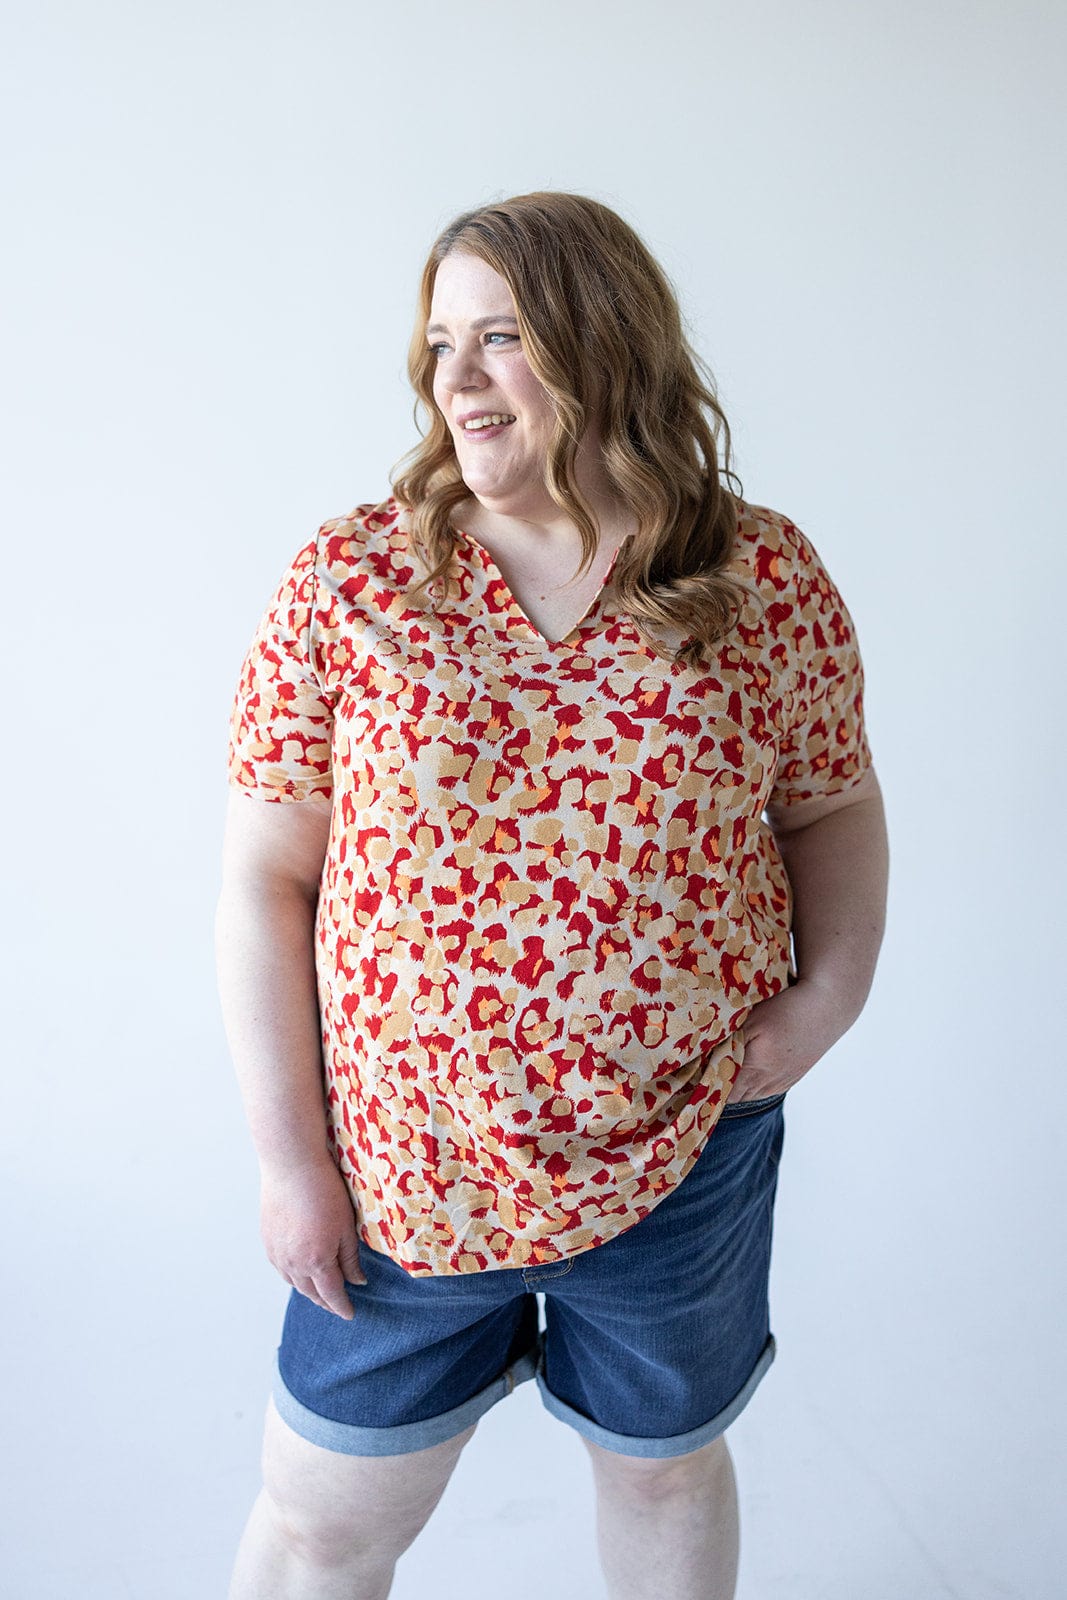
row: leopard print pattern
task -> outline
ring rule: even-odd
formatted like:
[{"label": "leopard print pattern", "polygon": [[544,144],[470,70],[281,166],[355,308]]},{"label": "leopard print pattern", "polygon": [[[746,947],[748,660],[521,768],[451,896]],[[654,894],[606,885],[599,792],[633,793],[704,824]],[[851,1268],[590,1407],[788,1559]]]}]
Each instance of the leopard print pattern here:
[{"label": "leopard print pattern", "polygon": [[703,669],[659,659],[614,604],[610,575],[580,624],[560,643],[546,640],[523,613],[484,547],[461,533],[450,583],[416,605],[407,590],[422,574],[403,509],[391,500],[328,522],[297,554],[275,591],[242,665],[230,723],[229,782],[267,802],[333,799],[314,933],[328,1137],[356,1208],[360,1237],[414,1274],[454,1274],[555,1261],[592,1248],[635,1224],[688,1173],[713,1129],[743,1059],[742,1024],[751,1007],[790,982],[791,889],[763,809],[844,791],[872,765],[863,720],[863,671],[851,616],[809,540],[782,514],[745,503],[732,568],[757,595]]}]

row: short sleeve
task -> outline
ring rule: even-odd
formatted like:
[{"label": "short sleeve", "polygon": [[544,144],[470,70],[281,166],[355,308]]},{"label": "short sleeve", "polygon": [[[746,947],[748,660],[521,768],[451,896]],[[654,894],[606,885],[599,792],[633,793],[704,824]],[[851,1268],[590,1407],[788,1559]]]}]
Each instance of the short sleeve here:
[{"label": "short sleeve", "polygon": [[795,674],[787,725],[779,746],[777,768],[768,804],[778,807],[834,795],[853,786],[873,764],[864,719],[864,672],[854,622],[835,584],[809,541],[797,532],[800,542],[792,635]]},{"label": "short sleeve", "polygon": [[313,660],[312,637],[317,595],[316,569],[318,537],[303,547],[281,579],[252,639],[242,666],[229,722],[228,781],[268,801],[299,801],[315,797],[329,799],[332,794],[331,749],[334,697],[322,684]]}]

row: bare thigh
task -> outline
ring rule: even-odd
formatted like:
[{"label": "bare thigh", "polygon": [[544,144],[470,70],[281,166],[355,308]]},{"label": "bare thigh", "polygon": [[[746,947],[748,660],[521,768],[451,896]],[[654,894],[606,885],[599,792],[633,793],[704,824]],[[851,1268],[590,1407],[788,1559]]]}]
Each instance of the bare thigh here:
[{"label": "bare thigh", "polygon": [[357,1546],[369,1541],[403,1550],[426,1522],[442,1494],[464,1446],[476,1431],[476,1423],[456,1436],[437,1445],[403,1455],[375,1457],[345,1455],[317,1446],[296,1433],[281,1419],[271,1399],[267,1410],[263,1448],[264,1487],[274,1516],[299,1543],[335,1545],[347,1535]]}]

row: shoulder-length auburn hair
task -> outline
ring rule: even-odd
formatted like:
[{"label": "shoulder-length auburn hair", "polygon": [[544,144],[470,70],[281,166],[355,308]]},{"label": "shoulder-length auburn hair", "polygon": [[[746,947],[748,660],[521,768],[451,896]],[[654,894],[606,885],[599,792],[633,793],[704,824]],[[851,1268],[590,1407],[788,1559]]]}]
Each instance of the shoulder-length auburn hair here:
[{"label": "shoulder-length auburn hair", "polygon": [[[711,374],[688,344],[675,294],[662,269],[632,228],[610,208],[592,199],[566,192],[536,192],[489,204],[457,216],[435,239],[422,273],[417,321],[407,367],[416,395],[416,424],[423,406],[430,418],[422,440],[394,469],[393,495],[411,511],[411,536],[428,574],[411,592],[427,591],[449,571],[456,540],[451,514],[471,494],[463,480],[448,426],[433,398],[434,357],[425,336],[438,266],[451,253],[475,255],[499,273],[511,290],[526,360],[556,407],[546,469],[547,492],[580,529],[584,572],[600,545],[597,524],[575,481],[575,456],[588,422],[601,424],[603,468],[612,487],[637,520],[636,531],[619,552],[612,579],[621,606],[655,655],[695,666],[731,629],[751,588],[724,570],[734,548],[742,488],[730,466],[730,433]],[[658,623],[682,628],[684,639],[677,651],[667,650],[651,631]],[[737,498],[723,486],[723,478],[737,484]]]}]

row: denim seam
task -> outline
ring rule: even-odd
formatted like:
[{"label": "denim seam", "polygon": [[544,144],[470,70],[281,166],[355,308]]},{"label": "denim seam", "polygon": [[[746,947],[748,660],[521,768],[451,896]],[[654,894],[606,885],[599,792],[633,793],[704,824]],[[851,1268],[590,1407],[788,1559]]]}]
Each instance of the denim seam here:
[{"label": "denim seam", "polygon": [[522,1268],[523,1280],[528,1288],[535,1289],[539,1282],[553,1281],[567,1274],[574,1267],[577,1257],[571,1257],[560,1270],[554,1270],[550,1268]]}]

